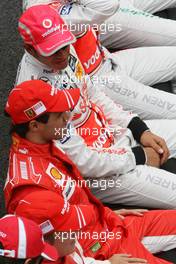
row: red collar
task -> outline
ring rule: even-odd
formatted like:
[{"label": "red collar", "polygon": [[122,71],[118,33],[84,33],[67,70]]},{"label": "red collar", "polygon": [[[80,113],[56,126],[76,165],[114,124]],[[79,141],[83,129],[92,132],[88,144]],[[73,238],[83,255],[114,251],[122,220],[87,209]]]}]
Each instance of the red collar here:
[{"label": "red collar", "polygon": [[47,144],[39,144],[33,143],[30,141],[26,139],[22,138],[16,134],[13,134],[12,137],[12,148],[14,152],[24,154],[30,155],[28,154],[39,155],[45,155],[52,152],[51,151],[53,144],[52,142]]}]

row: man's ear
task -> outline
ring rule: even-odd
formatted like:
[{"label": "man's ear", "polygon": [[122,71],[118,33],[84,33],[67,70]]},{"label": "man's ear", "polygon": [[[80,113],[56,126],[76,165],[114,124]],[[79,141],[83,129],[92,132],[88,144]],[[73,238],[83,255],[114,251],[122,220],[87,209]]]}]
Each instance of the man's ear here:
[{"label": "man's ear", "polygon": [[36,51],[33,47],[32,45],[24,43],[24,49],[33,56],[36,57],[37,56],[37,52]]},{"label": "man's ear", "polygon": [[35,120],[33,120],[29,122],[29,129],[31,132],[35,132],[39,129],[40,123]]}]

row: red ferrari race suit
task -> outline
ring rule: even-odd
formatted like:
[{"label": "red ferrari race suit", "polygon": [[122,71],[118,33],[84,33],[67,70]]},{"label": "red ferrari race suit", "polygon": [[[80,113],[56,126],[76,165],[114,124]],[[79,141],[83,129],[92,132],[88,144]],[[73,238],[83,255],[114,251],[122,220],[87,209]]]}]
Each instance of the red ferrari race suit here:
[{"label": "red ferrari race suit", "polygon": [[14,134],[10,154],[8,175],[4,190],[5,194],[6,206],[9,213],[14,213],[18,203],[22,203],[29,192],[31,193],[38,188],[44,188],[52,191],[58,193],[58,202],[61,206],[60,223],[63,226],[67,224],[71,227],[70,230],[81,230],[89,233],[89,237],[79,236],[79,242],[83,249],[84,255],[102,260],[109,259],[114,253],[127,253],[133,256],[146,259],[150,264],[169,263],[153,256],[152,254],[163,250],[171,249],[176,247],[176,210],[163,210],[146,212],[142,217],[132,216],[128,216],[123,220],[114,212],[108,208],[103,206],[91,193],[87,187],[85,182],[76,167],[68,158],[64,152],[55,147],[53,143],[47,144],[35,144]]},{"label": "red ferrari race suit", "polygon": [[84,256],[82,248],[80,244],[79,244],[77,240],[76,243],[75,251],[73,253],[62,258],[53,263],[54,262],[44,260],[42,263],[43,264],[76,264],[111,264],[109,260],[103,260],[103,261],[95,259],[90,257],[86,257]]}]

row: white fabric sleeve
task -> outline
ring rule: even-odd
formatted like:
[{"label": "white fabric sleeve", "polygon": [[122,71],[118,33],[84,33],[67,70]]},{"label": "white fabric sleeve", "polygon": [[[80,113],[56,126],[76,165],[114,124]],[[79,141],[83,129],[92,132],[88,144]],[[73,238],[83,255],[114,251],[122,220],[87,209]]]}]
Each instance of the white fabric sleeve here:
[{"label": "white fabric sleeve", "polygon": [[91,102],[92,102],[101,108],[104,113],[107,120],[111,126],[111,127],[115,128],[118,127],[127,128],[130,122],[133,118],[137,116],[138,115],[131,113],[133,112],[123,110],[123,106],[119,104],[114,103],[112,99],[107,96],[106,95],[103,90],[105,90],[105,87],[99,84],[97,86],[91,82],[91,79],[88,83],[88,77],[86,75],[86,80],[87,80],[89,87],[89,94]]},{"label": "white fabric sleeve", "polygon": [[76,129],[72,127],[71,132],[71,136],[66,140],[62,144],[59,140],[55,141],[55,145],[64,150],[68,156],[79,169],[83,177],[88,178],[92,178],[107,177],[113,175],[117,175],[126,173],[132,170],[136,167],[136,160],[134,155],[131,149],[127,147],[122,149],[118,148],[115,150],[107,149],[100,151],[91,148],[87,146],[82,137],[77,134]]},{"label": "white fabric sleeve", "polygon": [[48,4],[53,2],[55,1],[49,0],[23,0],[22,3],[22,7],[23,11],[24,11],[30,7],[35,5],[44,4]]},{"label": "white fabric sleeve", "polygon": [[[74,3],[70,12],[69,15],[64,15],[62,16],[66,21],[69,25],[70,22],[75,25],[81,25],[79,24],[94,26],[102,24],[104,21],[110,17],[115,14],[119,7],[119,1],[109,0],[110,1],[104,0],[99,1],[93,0],[76,0],[78,1],[74,1]],[[77,26],[77,32],[75,32],[75,35],[79,34],[85,30],[79,29]]]}]

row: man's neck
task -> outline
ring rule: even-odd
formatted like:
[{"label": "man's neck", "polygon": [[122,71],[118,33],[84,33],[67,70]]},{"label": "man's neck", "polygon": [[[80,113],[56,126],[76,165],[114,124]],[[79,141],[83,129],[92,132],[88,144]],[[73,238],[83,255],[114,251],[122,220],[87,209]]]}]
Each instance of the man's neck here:
[{"label": "man's neck", "polygon": [[27,133],[26,135],[26,139],[31,142],[35,144],[48,144],[51,142],[49,142],[37,135],[33,135],[33,133],[31,136],[31,133]]}]

